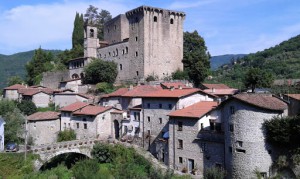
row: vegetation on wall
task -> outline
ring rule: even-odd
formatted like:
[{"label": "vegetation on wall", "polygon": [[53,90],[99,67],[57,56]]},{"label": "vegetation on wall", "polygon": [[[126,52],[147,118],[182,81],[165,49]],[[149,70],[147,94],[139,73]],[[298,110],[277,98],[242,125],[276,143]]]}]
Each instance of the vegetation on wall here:
[{"label": "vegetation on wall", "polygon": [[193,31],[195,32],[184,32],[183,57],[184,71],[188,74],[189,78],[194,84],[197,88],[199,86],[201,82],[203,82],[210,72],[210,55],[205,44],[205,42],[203,38],[199,35],[197,31]]},{"label": "vegetation on wall", "polygon": [[67,129],[63,131],[59,131],[57,139],[57,142],[68,141],[75,140],[76,138],[76,134],[74,130],[71,129]]},{"label": "vegetation on wall", "polygon": [[93,61],[86,66],[85,65],[84,71],[85,75],[83,81],[86,84],[96,84],[100,82],[113,83],[114,83],[115,80],[117,76],[118,72],[117,68],[117,64],[114,62],[108,61],[104,61],[100,59],[93,59]]}]

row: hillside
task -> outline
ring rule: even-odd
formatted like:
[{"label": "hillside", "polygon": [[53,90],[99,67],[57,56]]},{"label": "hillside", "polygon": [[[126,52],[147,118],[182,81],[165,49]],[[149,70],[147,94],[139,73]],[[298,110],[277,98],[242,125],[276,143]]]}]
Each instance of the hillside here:
[{"label": "hillside", "polygon": [[225,54],[227,55],[212,56],[210,60],[211,66],[211,70],[215,70],[221,66],[225,64],[228,64],[232,62],[232,60],[237,60],[247,55],[245,54]]},{"label": "hillside", "polygon": [[[30,51],[18,53],[11,55],[4,55],[0,54],[0,63],[2,64],[0,67],[0,88],[1,88],[5,87],[7,83],[7,79],[12,76],[16,76],[17,75],[23,78],[24,79],[26,74],[25,65],[27,62],[31,60],[34,54],[34,50],[33,50],[31,51]],[[59,53],[62,51],[56,50],[50,50],[48,51],[52,52],[54,55]]]},{"label": "hillside", "polygon": [[257,53],[250,54],[238,60],[237,60],[235,64],[230,64],[221,66],[213,75],[214,77],[213,82],[221,82],[237,88],[241,88],[244,77],[249,68],[254,67],[271,72],[277,80],[278,79],[300,78],[300,35],[292,38],[266,50],[257,52]]}]

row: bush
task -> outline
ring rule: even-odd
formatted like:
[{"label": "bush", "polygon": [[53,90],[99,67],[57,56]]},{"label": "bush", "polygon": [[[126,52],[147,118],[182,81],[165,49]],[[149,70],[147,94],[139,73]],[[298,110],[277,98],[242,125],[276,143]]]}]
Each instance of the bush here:
[{"label": "bush", "polygon": [[99,144],[95,144],[93,147],[91,154],[93,157],[94,158],[100,163],[107,163],[112,162],[113,158],[113,151],[111,147],[110,148],[109,144],[105,144],[97,143]]},{"label": "bush", "polygon": [[58,134],[57,142],[68,141],[77,139],[76,138],[76,134],[74,130],[71,129],[69,130],[60,131]]},{"label": "bush", "polygon": [[186,71],[182,71],[178,69],[179,70],[177,70],[173,73],[172,74],[172,79],[175,80],[184,80],[188,79],[188,75]]},{"label": "bush", "polygon": [[82,179],[97,179],[99,178],[98,174],[99,168],[98,162],[95,160],[83,160],[78,162],[73,166],[72,171],[75,178]]},{"label": "bush", "polygon": [[221,168],[211,167],[213,168],[210,168],[206,170],[205,169],[204,175],[204,179],[224,179],[226,175],[225,171]]},{"label": "bush", "polygon": [[147,82],[154,81],[158,80],[158,76],[152,75],[148,75],[146,79],[145,79]]},{"label": "bush", "polygon": [[113,85],[105,82],[100,82],[102,83],[97,83],[96,86],[96,91],[100,93],[106,93],[106,94],[110,93],[114,91],[114,89]]},{"label": "bush", "polygon": [[17,104],[17,106],[20,110],[20,111],[26,115],[30,115],[36,112],[37,112],[37,108],[35,104],[30,100],[22,100],[21,102]]}]

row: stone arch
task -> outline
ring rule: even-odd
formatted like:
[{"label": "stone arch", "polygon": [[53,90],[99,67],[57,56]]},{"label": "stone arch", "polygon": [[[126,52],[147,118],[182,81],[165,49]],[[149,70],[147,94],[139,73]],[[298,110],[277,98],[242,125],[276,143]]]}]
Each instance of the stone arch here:
[{"label": "stone arch", "polygon": [[72,75],[72,79],[76,79],[80,77],[79,76],[77,73],[75,73]]}]

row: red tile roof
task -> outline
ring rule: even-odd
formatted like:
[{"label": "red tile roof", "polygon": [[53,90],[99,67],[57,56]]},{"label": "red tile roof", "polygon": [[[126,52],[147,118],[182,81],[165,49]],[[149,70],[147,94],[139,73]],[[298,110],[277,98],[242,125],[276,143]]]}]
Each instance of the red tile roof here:
[{"label": "red tile roof", "polygon": [[126,93],[121,96],[126,97],[142,97],[147,94],[153,92],[158,91],[162,89],[161,86],[144,85],[139,85],[141,86],[137,86],[130,90]]},{"label": "red tile roof", "polygon": [[203,101],[194,104],[188,107],[178,110],[174,111],[169,114],[169,116],[176,117],[183,117],[196,118],[200,118],[206,114],[213,109],[217,107],[218,103],[217,102],[209,101]]},{"label": "red tile roof", "polygon": [[262,94],[252,94],[246,93],[248,94],[242,93],[234,96],[233,95],[233,99],[236,99],[252,105],[255,106],[265,109],[274,110],[279,111],[287,109],[287,104],[281,100],[277,98],[270,95]]},{"label": "red tile roof", "polygon": [[62,111],[73,112],[86,106],[91,105],[92,104],[81,102],[77,102],[73,103],[60,109],[60,111]]},{"label": "red tile roof", "polygon": [[168,89],[163,89],[148,93],[142,96],[142,97],[149,98],[178,98],[193,94],[198,92],[199,93],[204,93],[208,95],[211,95],[209,94],[208,94],[199,89],[195,88],[190,88],[186,89],[176,89],[172,90]]},{"label": "red tile roof", "polygon": [[216,89],[228,89],[231,87],[226,86],[228,85],[222,84],[201,84],[204,86],[209,89],[215,88]]},{"label": "red tile roof", "polygon": [[32,121],[47,120],[51,120],[58,119],[60,114],[59,112],[48,111],[46,112],[37,112],[27,117],[27,120]]},{"label": "red tile roof", "polygon": [[177,89],[181,87],[184,88],[192,88],[188,86],[187,86],[182,82],[164,82],[160,84],[162,85],[161,86],[164,88],[169,89],[172,87],[176,88]]},{"label": "red tile roof", "polygon": [[87,106],[74,112],[73,115],[90,115],[95,116],[106,111],[110,109],[112,109],[112,107],[108,107],[96,106]]},{"label": "red tile roof", "polygon": [[118,97],[123,95],[129,91],[129,89],[127,88],[119,88],[119,89],[111,93],[106,95],[108,97]]},{"label": "red tile roof", "polygon": [[235,94],[240,90],[231,88],[229,89],[214,89],[214,92],[213,89],[207,89],[203,90],[204,92],[215,95],[233,95]]},{"label": "red tile roof", "polygon": [[88,99],[92,98],[92,95],[89,95],[81,93],[66,92],[60,92],[62,93],[57,93],[54,95],[75,95],[73,96],[77,95],[82,97]]},{"label": "red tile roof", "polygon": [[17,90],[22,88],[26,88],[26,86],[20,84],[17,84],[4,88],[4,90]]},{"label": "red tile roof", "polygon": [[284,94],[287,96],[293,98],[297,100],[300,100],[300,94]]},{"label": "red tile roof", "polygon": [[47,88],[20,88],[19,90],[18,88],[18,93],[19,93],[25,96],[31,96],[40,92],[43,92],[47,94],[53,94],[54,90],[53,92],[53,89]]}]

